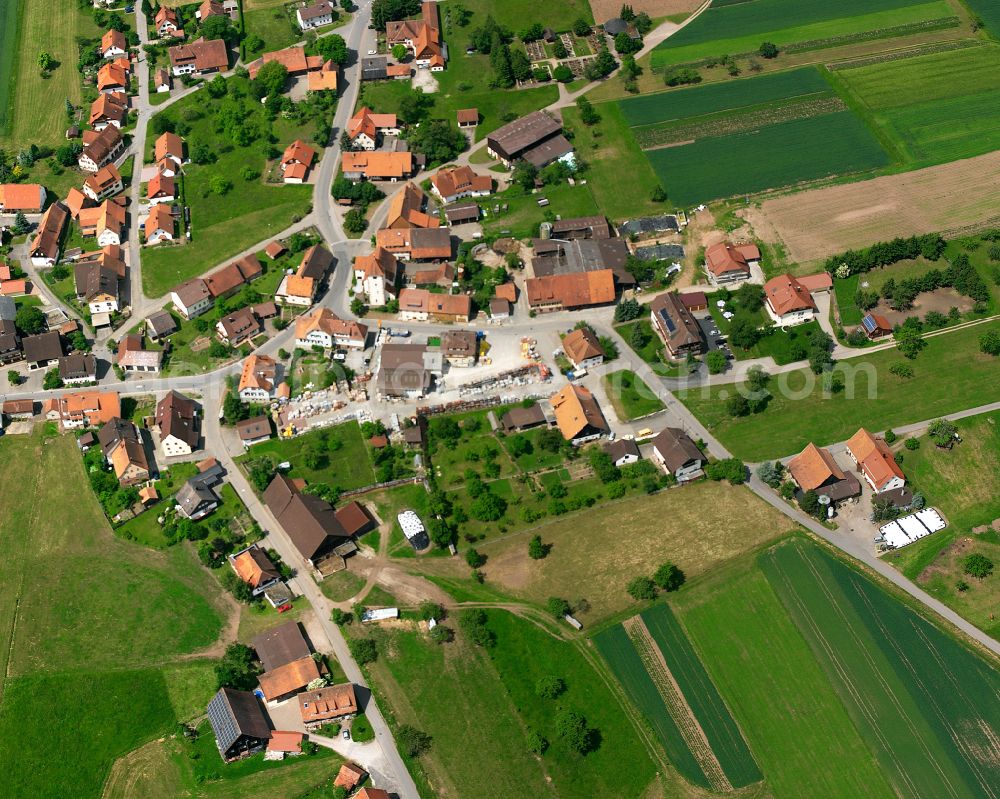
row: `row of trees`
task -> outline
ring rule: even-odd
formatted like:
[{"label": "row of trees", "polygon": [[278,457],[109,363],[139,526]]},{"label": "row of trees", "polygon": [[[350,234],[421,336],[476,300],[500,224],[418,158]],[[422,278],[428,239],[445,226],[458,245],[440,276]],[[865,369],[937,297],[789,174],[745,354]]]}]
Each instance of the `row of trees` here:
[{"label": "row of trees", "polygon": [[914,259],[921,256],[929,260],[936,261],[943,255],[947,243],[937,232],[903,238],[898,237],[888,242],[879,242],[869,247],[857,250],[850,250],[827,259],[823,268],[838,278],[842,279],[854,274],[870,271],[874,268],[886,266],[903,260]]},{"label": "row of trees", "polygon": [[911,309],[918,294],[933,291],[939,288],[953,287],[956,291],[970,297],[976,304],[984,304],[988,302],[990,295],[989,289],[977,270],[972,266],[967,255],[962,253],[945,269],[931,269],[922,276],[903,279],[897,282],[894,278],[889,278],[879,290],[859,288],[855,295],[855,302],[860,309],[867,310],[876,306],[880,299],[885,299],[893,310],[906,310]]}]

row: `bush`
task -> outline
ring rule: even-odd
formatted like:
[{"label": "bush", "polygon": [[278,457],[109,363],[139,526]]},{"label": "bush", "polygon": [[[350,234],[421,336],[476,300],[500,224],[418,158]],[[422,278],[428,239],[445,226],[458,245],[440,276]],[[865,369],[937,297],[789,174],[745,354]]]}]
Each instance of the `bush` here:
[{"label": "bush", "polygon": [[682,570],[672,563],[665,561],[656,571],[653,576],[653,580],[659,588],[665,591],[670,592],[678,590],[683,584],[686,578]]},{"label": "bush", "polygon": [[994,567],[993,561],[980,553],[974,553],[967,556],[963,561],[963,571],[967,574],[981,580],[991,575]]},{"label": "bush", "polygon": [[761,57],[768,59],[774,59],[780,53],[778,48],[773,42],[763,42],[759,47],[758,52]]},{"label": "bush", "polygon": [[724,354],[716,349],[708,353],[705,357],[705,363],[710,374],[720,374],[726,370],[728,362]]},{"label": "bush", "polygon": [[884,439],[888,444],[892,444],[897,440],[898,436],[892,429],[886,431],[884,435]]},{"label": "bush", "polygon": [[529,542],[528,551],[529,557],[536,560],[543,559],[546,557],[549,552],[549,546],[544,544],[539,535],[535,535]]},{"label": "bush", "polygon": [[557,715],[555,721],[557,734],[569,748],[583,755],[593,747],[593,736],[583,715],[573,709],[563,709]]},{"label": "bush", "polygon": [[912,451],[919,449],[920,444],[918,439],[914,438],[907,438],[904,443],[905,448]]},{"label": "bush", "polygon": [[707,465],[705,469],[706,474],[711,480],[716,481],[727,480],[733,485],[737,485],[745,482],[746,476],[746,468],[742,461],[736,458],[729,458],[723,460],[712,462]]},{"label": "bush", "polygon": [[550,597],[547,601],[547,608],[554,618],[561,619],[572,612],[569,602],[563,598],[555,597]]},{"label": "bush", "polygon": [[541,678],[536,682],[535,689],[536,695],[544,699],[554,699],[565,692],[565,682],[559,677],[549,675]]},{"label": "bush", "polygon": [[355,638],[348,641],[350,651],[352,656],[361,666],[375,661],[378,656],[378,651],[376,642],[373,638]]},{"label": "bush", "polygon": [[405,754],[410,757],[417,757],[425,753],[431,747],[432,739],[430,735],[409,725],[404,724],[397,729],[396,739]]},{"label": "bush", "polygon": [[628,583],[626,590],[632,598],[638,601],[655,599],[657,592],[656,584],[650,578],[643,576],[635,578]]},{"label": "bush", "polygon": [[486,648],[492,648],[496,643],[496,636],[486,625],[487,617],[484,611],[477,609],[469,609],[461,612],[459,616],[459,625],[463,632],[473,644]]},{"label": "bush", "polygon": [[983,353],[995,356],[1000,356],[1000,329],[995,328],[985,332],[980,338],[980,349]]}]

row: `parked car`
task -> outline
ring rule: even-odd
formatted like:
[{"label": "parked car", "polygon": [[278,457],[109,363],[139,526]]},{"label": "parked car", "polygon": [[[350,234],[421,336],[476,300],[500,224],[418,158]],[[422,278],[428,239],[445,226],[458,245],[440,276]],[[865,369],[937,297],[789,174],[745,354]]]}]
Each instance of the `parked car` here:
[{"label": "parked car", "polygon": [[368,49],[367,54],[371,56],[377,54],[377,50],[375,49]]},{"label": "parked car", "polygon": [[351,736],[350,735],[350,730],[346,729],[342,731],[342,736],[344,740],[350,740]]}]

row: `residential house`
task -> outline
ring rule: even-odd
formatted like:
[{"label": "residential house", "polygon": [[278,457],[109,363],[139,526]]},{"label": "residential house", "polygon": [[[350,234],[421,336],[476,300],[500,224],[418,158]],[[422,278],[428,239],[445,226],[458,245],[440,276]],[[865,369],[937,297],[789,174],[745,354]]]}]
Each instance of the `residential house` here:
[{"label": "residential house", "polygon": [[150,205],[155,205],[163,203],[172,203],[176,195],[175,179],[157,171],[149,180],[147,186],[147,200]]},{"label": "residential house", "polygon": [[821,294],[830,294],[833,289],[833,279],[829,272],[821,271],[821,272],[808,275],[798,276],[797,279],[802,286],[812,295]]},{"label": "residential house", "polygon": [[80,211],[93,205],[93,201],[82,190],[72,186],[69,190],[63,202],[69,213],[71,218],[76,219],[79,215]]},{"label": "residential house", "polygon": [[450,291],[455,280],[455,269],[453,265],[447,262],[438,262],[431,265],[411,264],[406,268],[404,275],[407,286],[418,287],[424,287],[435,286]]},{"label": "residential house", "polygon": [[58,368],[60,379],[67,385],[77,385],[85,383],[97,383],[97,358],[91,354],[73,353],[58,360]]},{"label": "residential house", "polygon": [[218,508],[220,501],[218,497],[212,489],[196,476],[186,481],[175,496],[174,501],[178,512],[186,518],[194,521],[205,517]]},{"label": "residential house", "polygon": [[467,109],[458,109],[456,113],[457,121],[458,128],[473,128],[478,126],[479,122],[479,113],[477,108],[469,108]]},{"label": "residential house", "polygon": [[453,254],[449,228],[408,228],[406,229],[384,229],[376,232],[376,246],[384,248],[401,260],[449,260]]},{"label": "residential house", "polygon": [[359,708],[353,684],[348,683],[339,685],[330,686],[299,694],[298,699],[301,718],[307,730],[313,730],[328,723],[350,719],[358,713]]},{"label": "residential house", "polygon": [[668,292],[655,297],[650,304],[650,318],[653,329],[664,342],[668,355],[674,359],[686,358],[690,354],[698,355],[704,351],[704,342],[700,326],[677,292]]},{"label": "residential house", "polygon": [[258,71],[264,64],[276,61],[282,64],[286,67],[288,75],[294,77],[304,75],[311,71],[323,69],[323,56],[306,56],[304,46],[296,45],[281,50],[269,52],[247,65],[248,71],[251,79],[255,78]]},{"label": "residential house", "polygon": [[801,324],[812,320],[818,311],[816,304],[807,288],[802,285],[799,280],[789,274],[783,274],[770,279],[764,284],[765,308],[772,319],[780,328]]},{"label": "residential house", "polygon": [[861,492],[861,486],[858,480],[852,473],[843,471],[828,450],[809,443],[803,451],[788,462],[787,469],[792,480],[802,492],[814,491],[819,495],[828,497],[832,504],[858,496]]},{"label": "residential house", "polygon": [[427,199],[423,191],[412,182],[407,182],[402,190],[398,192],[390,199],[385,227],[395,229],[422,228],[436,228],[440,226],[440,221],[436,216],[423,212]]},{"label": "residential house", "polygon": [[153,205],[144,224],[145,243],[151,247],[165,241],[174,240],[174,217],[170,206],[163,204]]},{"label": "residential house", "polygon": [[120,297],[120,278],[116,271],[105,267],[95,262],[86,262],[74,264],[74,279],[77,298],[87,304],[90,314],[105,313],[113,313],[119,311]]},{"label": "residential house", "polygon": [[272,433],[270,419],[265,415],[260,415],[255,417],[238,422],[236,426],[236,431],[244,448],[247,449],[255,444],[269,440]]},{"label": "residential house", "polygon": [[287,621],[256,635],[251,641],[251,645],[265,671],[272,671],[282,666],[311,655],[312,649],[299,623],[295,621]]},{"label": "residential house", "polygon": [[385,306],[389,300],[396,298],[396,287],[399,275],[399,263],[394,255],[383,247],[376,247],[373,253],[356,258],[353,265],[355,280],[355,292],[365,293],[369,305],[377,307]]},{"label": "residential house", "polygon": [[16,419],[28,419],[35,415],[35,401],[30,399],[25,399],[21,400],[5,400],[0,407],[0,411],[4,415]]},{"label": "residential house", "polygon": [[64,394],[63,398],[50,400],[50,409],[47,414],[48,418],[60,420],[64,429],[83,427],[97,427],[121,415],[120,397],[117,392],[90,390]]},{"label": "residential house", "polygon": [[318,346],[328,350],[337,347],[360,349],[365,347],[368,331],[368,327],[356,321],[347,321],[339,319],[329,308],[321,307],[299,317],[295,323],[295,346],[307,349]]},{"label": "residential house", "polygon": [[276,260],[288,252],[287,248],[278,240],[274,240],[267,244],[264,249],[266,256],[272,260]]},{"label": "residential house", "polygon": [[195,402],[175,391],[171,390],[157,404],[155,414],[155,423],[159,430],[162,451],[166,457],[189,455],[196,449],[200,438],[198,427],[198,410]]},{"label": "residential house", "polygon": [[448,330],[441,336],[441,349],[447,363],[453,367],[471,367],[475,365],[479,349],[477,332],[466,330]]},{"label": "residential house", "polygon": [[97,131],[101,131],[110,125],[121,128],[127,124],[128,111],[127,106],[128,102],[127,95],[123,92],[101,93],[91,105],[88,121],[92,128]]},{"label": "residential house", "polygon": [[508,434],[523,431],[548,424],[543,408],[539,404],[535,403],[527,407],[517,406],[513,407],[501,416],[499,422],[504,432]]},{"label": "residential house", "polygon": [[368,773],[358,765],[351,763],[342,764],[334,781],[334,788],[341,788],[350,793],[367,778]]},{"label": "residential house", "polygon": [[695,443],[686,432],[678,428],[666,427],[652,440],[652,460],[668,474],[673,475],[680,484],[701,477],[706,459]]},{"label": "residential house", "polygon": [[890,335],[894,332],[891,324],[885,316],[871,313],[867,313],[862,319],[861,327],[870,341]]},{"label": "residential house", "polygon": [[219,339],[230,346],[236,347],[245,342],[264,332],[263,322],[250,307],[245,307],[223,317],[216,323],[216,329]]},{"label": "residential house", "polygon": [[168,49],[173,76],[179,76],[193,74],[203,75],[228,70],[228,49],[224,40],[206,40],[199,38],[193,42],[172,47]]},{"label": "residential house", "polygon": [[259,676],[258,680],[261,692],[266,702],[279,702],[289,698],[308,686],[311,681],[319,679],[321,675],[317,662],[311,656],[307,656],[264,673]]},{"label": "residential house", "polygon": [[[150,373],[156,373],[160,371],[163,353],[158,350],[144,350],[142,336],[134,334],[127,334],[119,342],[116,359],[117,365],[125,372]],[[147,325],[151,320],[147,320]]]},{"label": "residential house", "polygon": [[905,477],[887,443],[882,438],[877,438],[862,427],[847,441],[846,451],[858,467],[865,480],[876,494],[901,488],[905,485]]},{"label": "residential house", "polygon": [[487,136],[487,151],[490,156],[503,162],[506,167],[512,167],[516,161],[524,159],[539,169],[556,160],[572,161],[573,146],[562,133],[562,124],[544,111],[536,111],[505,125]]},{"label": "residential house", "polygon": [[183,163],[183,140],[177,135],[168,131],[160,135],[156,140],[154,144],[154,161],[158,163],[166,159],[171,159],[179,168]]},{"label": "residential house", "polygon": [[443,202],[447,204],[466,197],[479,197],[489,195],[493,189],[493,179],[488,175],[480,175],[474,172],[469,166],[442,168],[431,177],[432,192]]},{"label": "residential house", "polygon": [[320,283],[324,282],[335,265],[333,256],[325,246],[317,244],[307,249],[304,254],[297,271],[298,275],[312,279]]},{"label": "residential house", "polygon": [[45,333],[27,336],[22,339],[22,345],[25,359],[28,365],[29,370],[33,371],[57,366],[59,359],[64,356],[61,337],[57,331],[50,331]]},{"label": "residential house", "polygon": [[414,72],[408,64],[389,64],[386,68],[386,77],[390,79],[397,80],[410,79]]},{"label": "residential house", "polygon": [[595,271],[557,274],[536,278],[530,278],[525,281],[525,289],[529,308],[539,312],[547,312],[559,310],[570,310],[611,303],[615,301],[616,293],[614,272],[610,269],[603,269]]},{"label": "residential house", "polygon": [[334,265],[333,255],[321,245],[315,245],[307,250],[295,274],[283,277],[275,296],[276,302],[307,307],[312,304]]},{"label": "residential house", "polygon": [[325,91],[337,92],[339,84],[339,65],[331,60],[325,61],[320,69],[311,71],[307,73],[307,82],[308,90],[312,92]]},{"label": "residential house", "polygon": [[117,59],[114,61],[102,64],[98,70],[97,81],[97,89],[101,93],[127,94],[130,87],[129,70],[129,63],[127,59]]},{"label": "residential house", "polygon": [[184,318],[190,320],[200,315],[211,308],[214,303],[214,299],[205,280],[194,278],[176,287],[170,295],[173,306]]},{"label": "residential house", "polygon": [[128,47],[125,34],[120,31],[114,29],[110,29],[102,36],[100,48],[103,58],[108,59],[121,57],[126,55],[128,51]]},{"label": "residential house", "polygon": [[249,403],[265,403],[274,398],[280,379],[281,364],[268,356],[252,354],[244,362],[237,390],[241,401]]},{"label": "residential house", "polygon": [[589,389],[572,384],[568,384],[549,399],[553,410],[558,428],[564,439],[578,446],[601,437],[610,432],[610,428],[596,399]]},{"label": "residential house", "polygon": [[412,152],[367,151],[343,152],[341,166],[343,175],[350,180],[357,181],[365,179],[369,180],[397,182],[414,174],[414,157]]},{"label": "residential house", "polygon": [[446,52],[441,40],[437,3],[424,1],[421,5],[421,18],[416,20],[411,19],[387,21],[386,26],[386,37],[387,47],[391,48],[401,43],[413,53],[414,61],[418,68],[428,68],[432,71],[443,71],[446,61]]},{"label": "residential house", "polygon": [[283,475],[277,474],[263,494],[264,501],[308,565],[315,566],[348,538],[342,527],[336,519],[332,506],[327,502],[313,495],[302,493],[299,485]]},{"label": "residential house", "polygon": [[327,0],[320,0],[318,2],[296,9],[296,19],[301,30],[305,31],[331,24],[334,22],[334,13],[333,5]]},{"label": "residential house", "polygon": [[176,10],[165,6],[160,6],[158,9],[154,19],[154,24],[157,32],[160,37],[177,35],[175,34],[179,33],[183,36],[183,31],[180,27]]},{"label": "residential house", "polygon": [[576,370],[589,370],[602,364],[605,356],[603,348],[591,328],[585,326],[576,329],[566,335],[562,341],[563,349],[566,355]]},{"label": "residential house", "polygon": [[453,295],[433,293],[425,289],[404,288],[399,293],[399,320],[458,322],[468,322],[472,315],[472,304],[471,297],[463,294]]},{"label": "residential house", "polygon": [[[92,175],[87,177],[83,185],[83,193],[95,203],[99,203],[121,192],[124,187],[123,179],[117,167],[112,163],[105,166]],[[79,210],[74,216],[79,216]]]},{"label": "residential house", "polygon": [[29,248],[31,263],[36,266],[54,266],[59,259],[60,253],[60,242],[69,214],[68,209],[61,203],[57,201],[48,207],[42,216]]},{"label": "residential house", "polygon": [[224,299],[234,295],[245,285],[260,277],[263,273],[263,268],[255,254],[248,254],[208,275],[204,281],[209,292],[214,300]]},{"label": "residential house", "polygon": [[751,273],[751,267],[758,265],[760,261],[760,255],[759,248],[754,244],[734,244],[727,242],[721,242],[707,248],[705,255],[705,265],[710,281],[717,285],[724,285],[748,279]]},{"label": "residential house", "polygon": [[356,501],[353,501],[336,510],[335,515],[348,536],[353,537],[359,536],[377,527],[378,523],[365,506]]},{"label": "residential house", "polygon": [[381,397],[415,399],[422,397],[429,391],[434,377],[439,376],[443,370],[443,356],[439,349],[431,349],[424,345],[408,344],[384,344],[381,350],[376,387],[377,394]]},{"label": "residential house", "polygon": [[281,575],[264,550],[260,549],[255,543],[248,547],[228,556],[229,563],[239,578],[250,587],[252,596],[256,597],[262,594],[270,587],[281,581]]},{"label": "residential house", "polygon": [[208,718],[216,738],[217,747],[223,760],[229,762],[255,753],[263,749],[271,737],[270,727],[255,695],[246,691],[240,691],[227,687],[222,687],[208,704],[207,711]]},{"label": "residential house", "polygon": [[122,197],[122,203],[113,199],[105,200],[97,207],[81,209],[78,218],[81,234],[85,237],[95,237],[98,245],[102,247],[121,244],[123,239],[126,215]]},{"label": "residential house", "polygon": [[639,448],[634,439],[630,438],[621,438],[611,443],[606,449],[606,451],[614,465],[619,468],[626,465],[638,462],[641,458],[641,454]]},{"label": "residential house", "polygon": [[154,71],[152,85],[157,93],[168,93],[172,87],[172,80],[169,71],[163,68],[159,68]]},{"label": "residential house", "polygon": [[228,16],[221,2],[214,0],[203,0],[199,7],[195,12],[195,18],[202,22],[214,16]]},{"label": "residential house", "polygon": [[361,60],[361,77],[362,81],[382,80],[387,78],[387,59],[384,55],[374,57],[363,57]]},{"label": "residential house", "polygon": [[149,316],[146,321],[146,334],[151,339],[155,341],[162,339],[177,331],[178,327],[174,319],[170,313],[166,311],[159,311]]},{"label": "residential house", "polygon": [[[22,343],[15,322],[11,320],[0,318],[0,366],[20,361],[23,357]],[[0,300],[6,300],[11,298],[0,297]]]},{"label": "residential house", "polygon": [[284,151],[281,161],[281,168],[285,183],[304,183],[307,176],[308,171],[312,166],[316,156],[316,151],[297,138]]},{"label": "residential house", "polygon": [[[120,484],[124,486],[136,485],[150,479],[151,473],[141,435],[136,427],[130,422],[118,419],[102,427],[99,436],[106,459],[111,465]],[[111,427],[113,433],[107,446],[101,434]]]},{"label": "residential house", "polygon": [[369,151],[375,150],[382,135],[398,135],[401,131],[395,114],[378,114],[371,111],[368,107],[364,106],[355,113],[348,121],[346,131],[353,148]]},{"label": "residential house", "polygon": [[92,131],[85,131],[83,135],[83,148],[78,159],[78,165],[83,171],[96,173],[101,167],[113,162],[125,152],[126,144],[118,128],[112,124],[98,132]]},{"label": "residential house", "polygon": [[37,184],[0,184],[0,212],[10,215],[18,213],[31,214],[40,214],[45,206],[47,194],[44,186]]}]

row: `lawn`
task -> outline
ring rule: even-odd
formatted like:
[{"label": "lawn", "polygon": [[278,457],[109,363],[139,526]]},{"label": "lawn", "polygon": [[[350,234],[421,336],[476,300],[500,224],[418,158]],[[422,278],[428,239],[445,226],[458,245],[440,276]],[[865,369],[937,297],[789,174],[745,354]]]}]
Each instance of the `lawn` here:
[{"label": "lawn", "polygon": [[[499,611],[490,611],[487,624],[496,636],[497,646],[489,651],[468,644],[462,636],[444,647],[431,643],[422,631],[398,629],[377,631],[380,649],[379,659],[368,667],[377,695],[391,708],[395,724],[411,724],[433,736],[430,751],[418,761],[422,776],[438,795],[499,798],[520,795],[578,797],[601,795],[644,795],[656,777],[656,768],[611,690],[576,646],[553,638],[531,622]],[[585,717],[590,728],[599,730],[599,746],[584,757],[571,753],[554,731],[556,707],[573,707]],[[551,675],[563,678],[567,691],[557,700],[540,700],[534,692],[538,678]],[[533,730],[549,740],[549,747],[541,758],[530,753],[527,736]],[[624,771],[615,765],[629,763]],[[445,624],[458,627],[451,618]]]},{"label": "lawn", "polygon": [[845,110],[781,122],[752,131],[700,139],[689,144],[644,151],[654,170],[660,177],[672,201],[679,205],[689,205],[707,200],[747,194],[835,175],[865,171],[887,165],[888,157],[863,122],[850,111]]},{"label": "lawn", "polygon": [[9,631],[2,652],[4,702],[0,706],[0,761],[7,764],[5,796],[98,797],[113,760],[149,740],[172,731],[177,720],[187,718],[208,699],[200,679],[187,668],[175,666],[179,657],[208,647],[217,639],[222,627],[219,587],[185,545],[160,554],[114,538],[87,484],[73,436],[45,438],[38,434],[28,437],[3,437],[0,447],[8,478],[0,488],[0,536],[11,559],[0,600],[0,628]]},{"label": "lawn", "polygon": [[[211,99],[206,91],[199,91],[157,114],[191,129],[185,133],[188,148],[207,143],[217,158],[214,163],[186,166],[182,196],[191,210],[191,242],[186,244],[143,249],[143,288],[146,296],[161,297],[184,280],[203,274],[243,250],[276,234],[307,213],[310,207],[313,187],[308,185],[268,185],[259,177],[267,165],[259,147],[235,147],[216,130],[216,118],[220,110],[231,111],[232,98]],[[265,122],[262,117],[247,117],[244,125],[271,128],[280,149],[302,132],[291,120],[280,119],[271,126]],[[232,186],[222,198],[210,189],[213,178],[227,178]],[[234,76],[227,81],[231,92],[246,92],[247,79]],[[148,142],[149,158],[156,136],[151,133]],[[247,115],[242,106],[237,106],[239,114]],[[249,180],[242,172],[251,168]]]},{"label": "lawn", "polygon": [[762,570],[834,685],[844,705],[888,777],[900,791],[912,791],[918,785],[920,796],[966,795],[987,797],[1000,778],[1000,762],[987,756],[993,731],[1000,725],[1000,675],[972,651],[869,580],[809,541],[788,541],[760,556]]},{"label": "lawn", "polygon": [[875,431],[928,419],[1000,399],[997,381],[997,359],[979,352],[978,341],[984,327],[972,327],[949,332],[926,339],[926,348],[912,364],[914,378],[900,378],[888,372],[891,364],[906,360],[894,349],[876,352],[838,363],[836,370],[845,376],[846,389],[825,396],[821,385],[807,369],[783,373],[771,381],[770,389],[773,395],[764,411],[748,417],[734,419],[726,413],[725,402],[729,387],[701,388],[679,393],[678,397],[733,454],[752,461],[795,454],[810,441],[823,445],[848,439],[861,425]]},{"label": "lawn", "polygon": [[247,34],[259,36],[265,45],[255,56],[265,52],[269,52],[282,49],[304,40],[305,36],[295,22],[294,14],[289,12],[284,5],[271,8],[245,9],[243,17]]},{"label": "lawn", "polygon": [[416,483],[383,490],[366,495],[365,503],[374,504],[379,518],[391,527],[390,534],[389,554],[394,557],[413,557],[415,553],[412,547],[403,535],[396,518],[399,512],[406,510],[413,510],[423,519],[427,519],[427,492],[422,483]]},{"label": "lawn", "polygon": [[[591,127],[582,123],[576,108],[563,109],[563,121],[575,134],[573,143],[577,153],[589,167],[583,175],[602,213],[615,220],[625,220],[647,215],[662,213],[666,205],[652,201],[652,193],[661,183],[630,131],[619,106],[613,103],[603,103],[595,106],[601,120]],[[623,175],[628,175],[628,191],[623,191]]]},{"label": "lawn", "polygon": [[327,576],[320,584],[320,588],[326,597],[336,602],[342,602],[357,594],[365,586],[365,579],[351,571],[345,569]]},{"label": "lawn", "polygon": [[895,144],[908,164],[919,167],[961,159],[989,152],[1000,147],[1000,46],[988,45],[878,63],[873,65],[836,71],[834,78]]},{"label": "lawn", "polygon": [[[633,576],[651,573],[662,561],[672,560],[691,578],[771,539],[791,527],[784,516],[752,495],[746,488],[703,482],[651,495],[639,495],[586,510],[583,524],[578,513],[542,523],[530,530],[476,546],[489,560],[483,569],[488,583],[524,600],[543,604],[551,595],[567,597],[571,602],[584,596],[593,609],[581,615],[587,624],[633,605],[624,587]],[[531,561],[527,553],[529,536],[538,534],[552,549],[544,560]],[[439,562],[425,565],[430,573],[450,574],[459,564]],[[468,574],[463,565],[454,573]]]},{"label": "lawn", "polygon": [[656,413],[664,408],[662,401],[635,373],[629,370],[622,370],[617,372],[607,374],[602,378],[609,398],[620,421],[628,421]]},{"label": "lawn", "polygon": [[[17,149],[32,143],[42,146],[57,146],[64,141],[63,135],[68,125],[65,108],[67,98],[75,105],[80,105],[82,97],[81,77],[76,68],[78,56],[76,39],[99,37],[103,31],[98,30],[91,18],[89,5],[83,7],[71,2],[51,4],[38,0],[17,0],[3,3],[0,9],[0,148]],[[36,60],[42,50],[48,51],[58,65],[48,78],[42,78]]]},{"label": "lawn", "polygon": [[797,799],[804,796],[894,797],[893,792],[809,648],[762,573],[744,562],[712,575],[676,596],[675,610],[709,674],[741,728],[765,778],[767,789],[777,799]]},{"label": "lawn", "polygon": [[[487,210],[488,215],[482,221],[485,232],[494,235],[510,236],[520,239],[537,238],[540,223],[547,220],[602,214],[602,206],[598,203],[589,183],[573,185],[562,183],[540,189],[537,194],[526,193],[518,186],[512,186],[503,192],[478,200],[481,207]],[[543,198],[549,201],[549,206],[540,207],[537,202]],[[499,212],[494,213],[495,206],[500,206]],[[505,204],[508,210],[502,210]]]},{"label": "lawn", "polygon": [[[500,2],[493,0],[462,0],[458,3],[442,3],[440,10],[441,20],[445,30],[445,39],[454,30],[457,36],[471,34],[472,30],[481,25],[487,15],[492,15],[497,22],[516,33],[535,23],[539,23],[558,32],[569,31],[576,19],[582,18],[593,24],[594,20],[588,0],[555,0],[542,6],[531,0],[504,0]],[[471,12],[469,23],[464,29],[456,25],[451,29],[448,21],[449,9],[459,4]],[[450,47],[453,52],[461,48]]]},{"label": "lawn", "polygon": [[723,54],[735,55],[756,52],[762,41],[770,41],[782,48],[789,45],[824,47],[841,40],[848,41],[860,34],[877,38],[880,32],[888,28],[954,16],[954,11],[944,0],[917,2],[913,0],[842,0],[834,4],[821,0],[756,0],[752,3],[715,4],[691,23],[656,47],[651,62],[654,69],[661,69],[672,64],[688,63]]},{"label": "lawn", "polygon": [[[244,463],[250,459],[269,456],[277,463],[288,461],[292,467],[286,474],[293,478],[304,478],[308,484],[325,483],[343,490],[349,490],[374,484],[375,476],[368,446],[361,434],[360,424],[353,421],[339,425],[305,433],[290,439],[275,438],[257,445],[248,453],[237,458],[237,462]],[[319,461],[310,468],[306,463],[306,452],[317,453]]]}]

